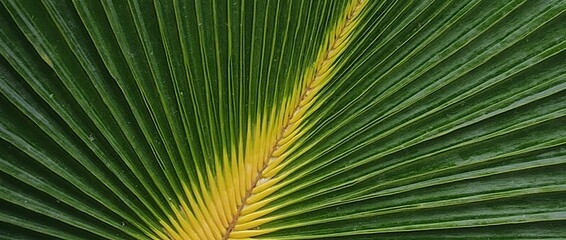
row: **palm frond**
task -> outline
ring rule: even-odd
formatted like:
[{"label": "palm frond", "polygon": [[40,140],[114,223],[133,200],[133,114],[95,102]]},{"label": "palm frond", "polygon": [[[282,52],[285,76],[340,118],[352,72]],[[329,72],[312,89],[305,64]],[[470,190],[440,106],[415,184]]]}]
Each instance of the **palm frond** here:
[{"label": "palm frond", "polygon": [[454,238],[477,239],[566,238],[566,135],[566,1],[304,1],[98,1],[56,0],[31,1],[1,0],[0,13],[0,239],[409,239]]}]

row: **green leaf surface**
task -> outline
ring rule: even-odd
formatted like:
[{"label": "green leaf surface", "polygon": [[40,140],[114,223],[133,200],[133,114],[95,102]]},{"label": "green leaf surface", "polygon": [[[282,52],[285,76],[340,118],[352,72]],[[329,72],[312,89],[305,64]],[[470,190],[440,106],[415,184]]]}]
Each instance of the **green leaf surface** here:
[{"label": "green leaf surface", "polygon": [[510,239],[566,239],[566,75],[566,1],[477,1],[306,1],[235,1],[158,0],[154,1],[0,0],[0,239]]}]

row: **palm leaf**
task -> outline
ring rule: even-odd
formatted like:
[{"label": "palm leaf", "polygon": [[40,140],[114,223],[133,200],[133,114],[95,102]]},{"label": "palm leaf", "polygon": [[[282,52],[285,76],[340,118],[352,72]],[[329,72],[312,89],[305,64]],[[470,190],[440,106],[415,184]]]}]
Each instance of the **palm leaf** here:
[{"label": "palm leaf", "polygon": [[566,94],[566,1],[274,1],[100,1],[56,0],[31,1],[1,0],[0,13],[0,239],[306,239],[335,238],[348,239],[421,239],[458,238],[473,239],[566,238]]}]

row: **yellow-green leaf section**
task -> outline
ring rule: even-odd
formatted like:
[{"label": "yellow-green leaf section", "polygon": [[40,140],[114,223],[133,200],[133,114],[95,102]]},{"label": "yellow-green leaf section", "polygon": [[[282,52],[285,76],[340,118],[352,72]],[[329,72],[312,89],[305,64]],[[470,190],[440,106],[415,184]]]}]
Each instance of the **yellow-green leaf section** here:
[{"label": "yellow-green leaf section", "polygon": [[[216,155],[216,169],[223,169],[215,175],[210,171],[204,173],[198,172],[200,185],[182,185],[186,196],[179,196],[179,199],[185,199],[180,206],[169,206],[175,210],[175,216],[169,216],[171,224],[161,221],[164,231],[169,238],[177,240],[196,239],[248,239],[277,230],[261,228],[261,225],[276,219],[265,215],[278,209],[278,207],[264,208],[276,198],[269,198],[270,194],[284,186],[278,182],[290,174],[280,171],[293,160],[285,158],[292,152],[291,146],[297,143],[302,135],[313,126],[303,124],[308,111],[314,107],[317,100],[320,96],[319,92],[329,81],[335,72],[334,67],[338,58],[350,43],[350,35],[360,20],[360,16],[367,2],[366,0],[359,0],[349,3],[332,29],[326,33],[325,42],[318,51],[316,59],[304,73],[291,94],[281,106],[274,106],[253,124],[248,121],[248,129],[254,129],[248,132],[246,144],[231,147],[230,151],[221,156]],[[208,187],[203,184],[203,175],[207,175]],[[277,119],[272,126],[267,124],[268,119]],[[159,236],[163,236],[162,232],[158,231]],[[218,166],[221,161],[224,166]],[[243,153],[237,149],[243,149]]]}]

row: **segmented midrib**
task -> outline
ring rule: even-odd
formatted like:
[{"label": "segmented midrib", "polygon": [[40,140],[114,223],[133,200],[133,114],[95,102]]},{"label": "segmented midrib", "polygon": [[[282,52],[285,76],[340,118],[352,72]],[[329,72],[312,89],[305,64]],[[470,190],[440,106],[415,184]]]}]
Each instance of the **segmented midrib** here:
[{"label": "segmented midrib", "polygon": [[[347,14],[343,24],[339,24],[336,29],[331,32],[336,33],[334,39],[330,39],[331,43],[329,48],[325,50],[322,60],[317,60],[316,68],[309,83],[298,99],[296,106],[282,127],[280,132],[268,155],[267,159],[263,161],[263,165],[256,177],[251,183],[241,200],[241,202],[233,218],[229,224],[223,237],[223,240],[227,240],[230,236],[242,214],[243,209],[247,206],[247,201],[251,196],[258,183],[263,177],[265,171],[278,156],[274,156],[274,152],[282,146],[281,142],[286,136],[290,136],[294,131],[298,131],[297,128],[293,128],[293,124],[299,124],[302,117],[297,115],[304,108],[310,107],[309,102],[315,100],[311,94],[316,94],[326,82],[319,79],[326,77],[325,73],[329,70],[328,66],[337,58],[339,54],[332,54],[346,45],[345,39],[351,31],[350,25],[352,24],[354,18],[358,17],[365,0],[358,0],[353,8],[349,8],[350,12]],[[313,92],[316,87],[318,90]]]}]

